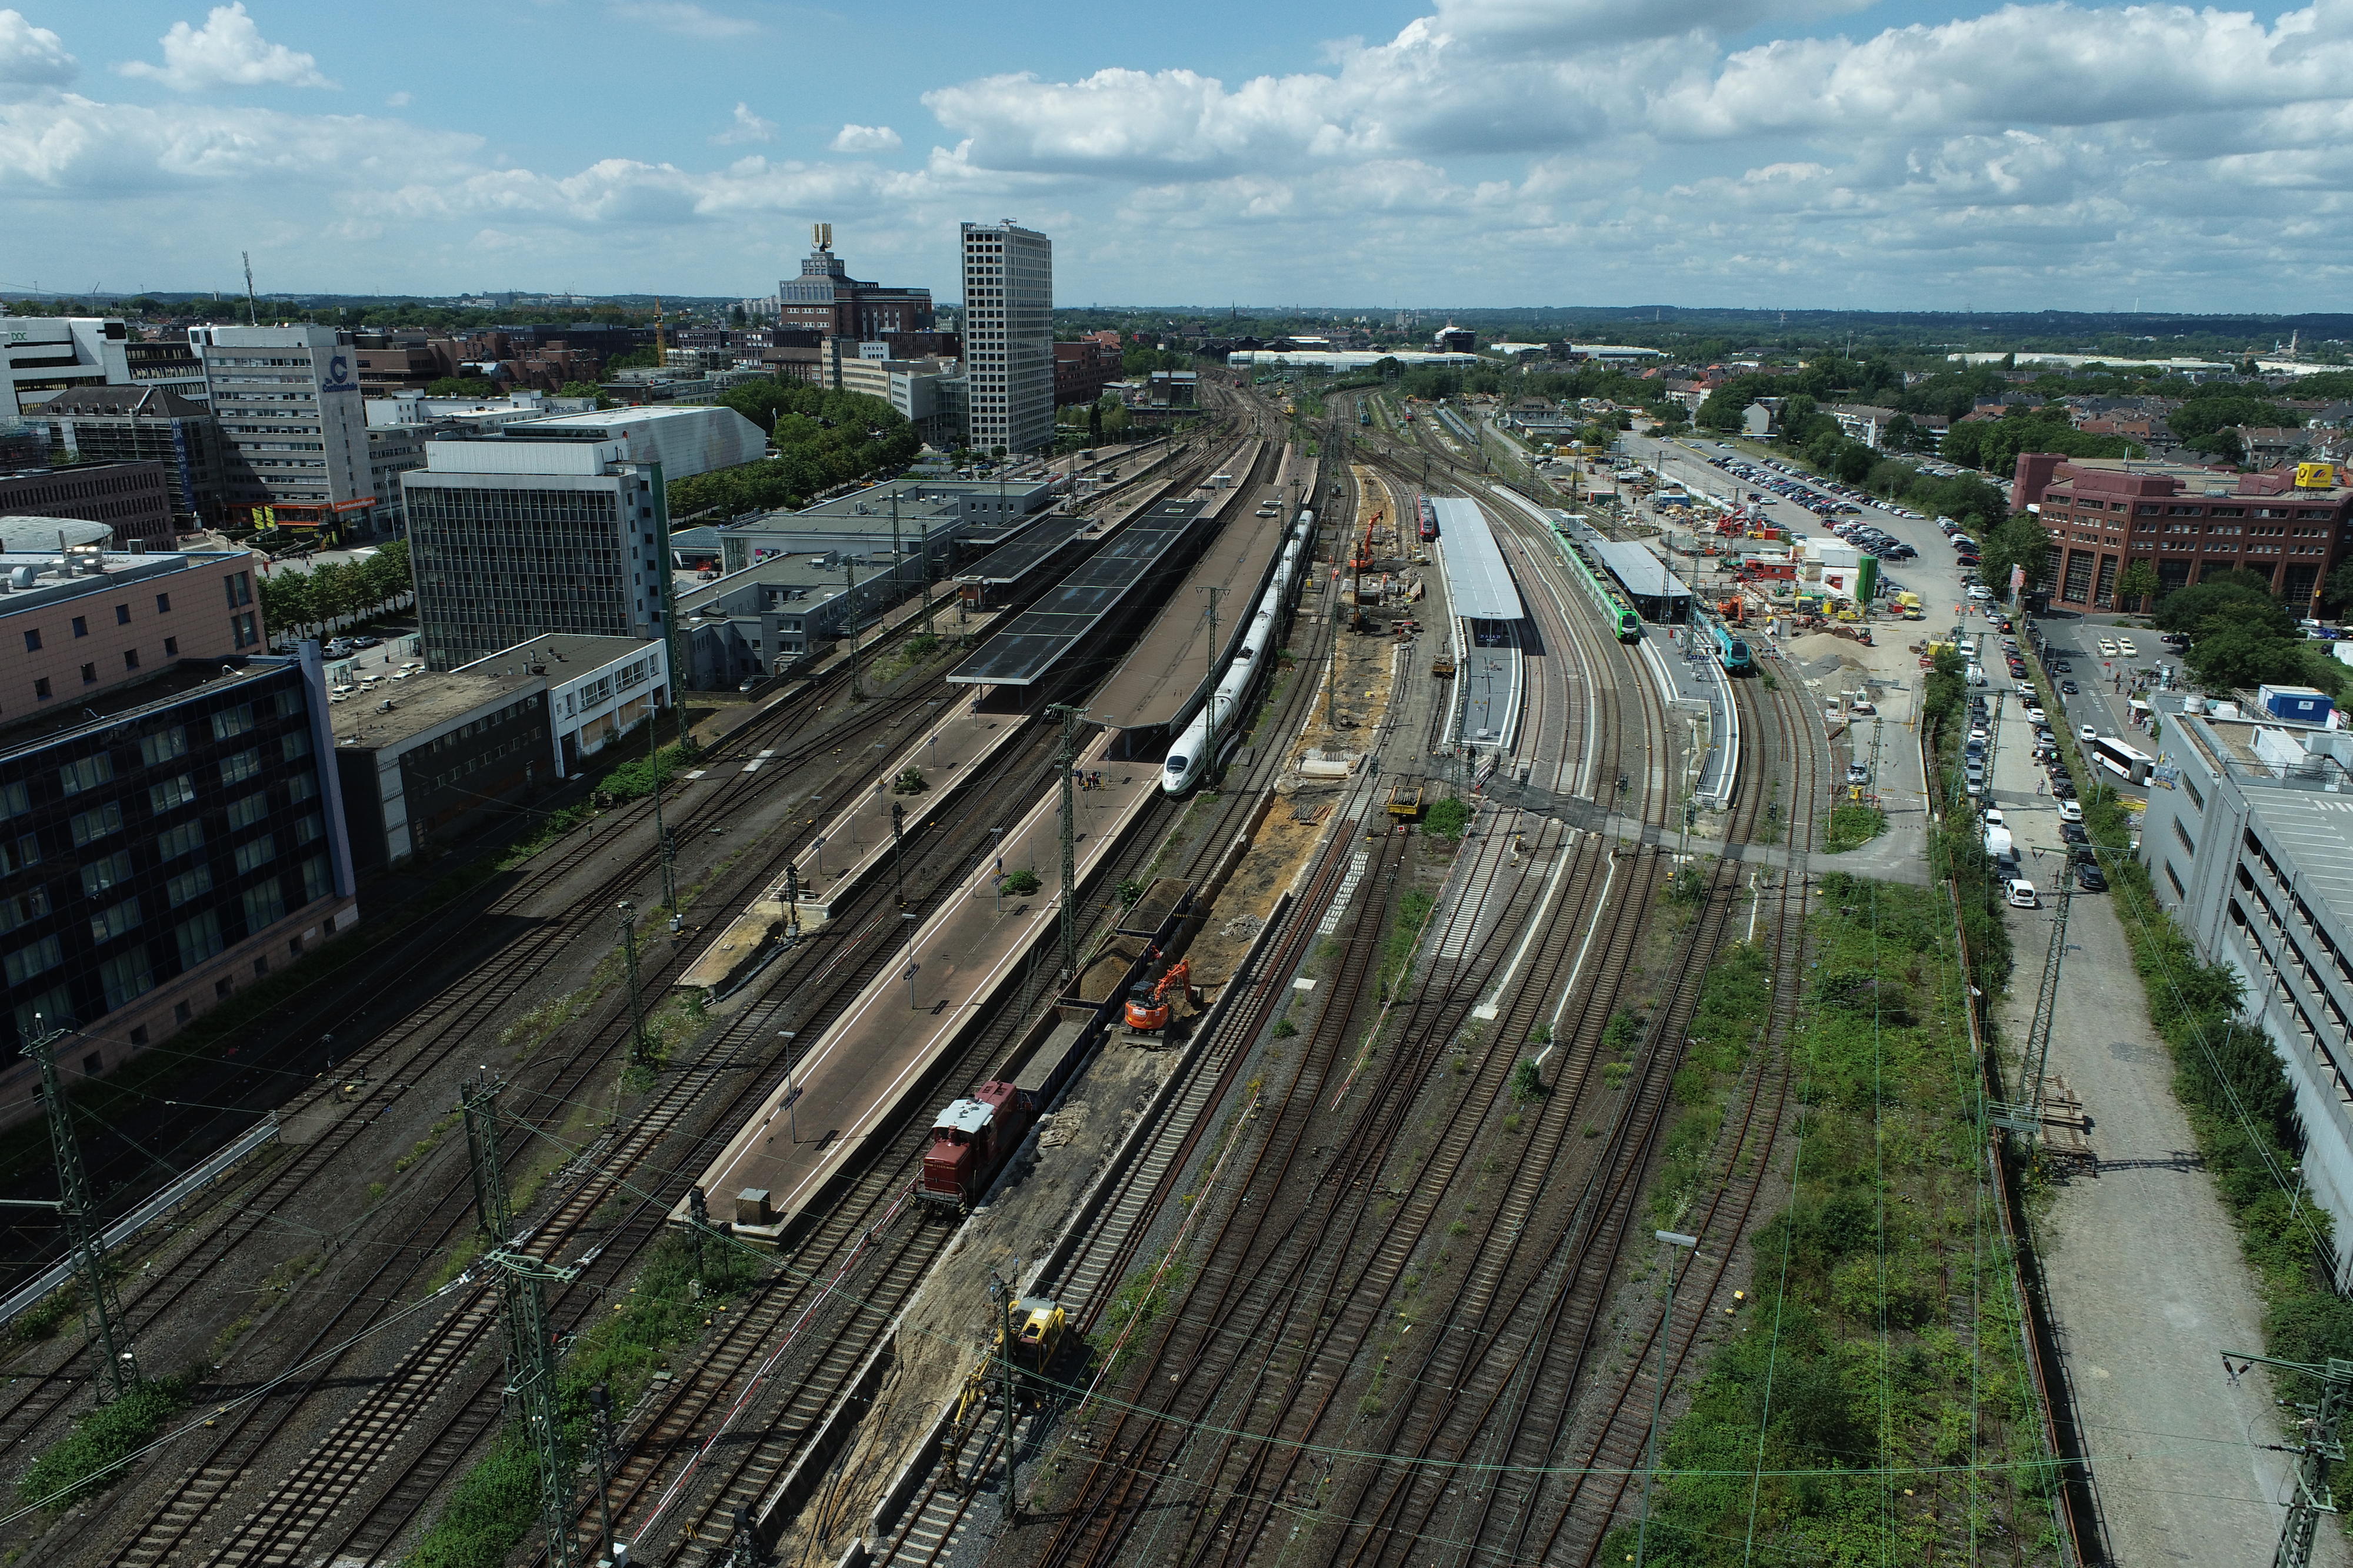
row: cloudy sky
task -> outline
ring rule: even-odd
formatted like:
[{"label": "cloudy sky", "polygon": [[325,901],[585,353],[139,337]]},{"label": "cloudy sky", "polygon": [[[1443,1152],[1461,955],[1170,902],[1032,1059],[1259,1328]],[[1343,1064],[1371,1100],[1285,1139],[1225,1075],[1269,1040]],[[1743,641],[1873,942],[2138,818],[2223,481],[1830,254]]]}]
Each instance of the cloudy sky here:
[{"label": "cloudy sky", "polygon": [[1350,4],[884,4],[837,9],[771,0],[415,0],[397,5],[21,0],[0,12],[0,289],[233,288],[244,248],[265,290],[434,293],[500,288],[746,295],[771,291],[822,218],[858,274],[955,293],[955,223],[1010,216],[1055,237],[1060,301],[1475,306],[1650,303],[1892,309],[2344,310],[2353,166],[2353,0],[2285,10],[1849,0],[1362,0]]}]

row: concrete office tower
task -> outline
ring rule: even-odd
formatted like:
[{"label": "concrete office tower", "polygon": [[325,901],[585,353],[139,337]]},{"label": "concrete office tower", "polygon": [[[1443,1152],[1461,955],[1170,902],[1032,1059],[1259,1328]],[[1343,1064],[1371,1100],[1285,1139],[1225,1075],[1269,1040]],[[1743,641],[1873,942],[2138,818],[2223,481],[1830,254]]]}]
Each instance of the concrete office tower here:
[{"label": "concrete office tower", "polygon": [[343,508],[341,522],[371,527],[374,498],[367,434],[351,335],[325,326],[299,325],[193,327],[188,338],[204,363],[209,404],[225,437],[225,499],[231,521],[241,521],[254,509],[287,504]]},{"label": "concrete office tower", "polygon": [[985,453],[1001,447],[1008,454],[1034,453],[1051,448],[1055,401],[1052,327],[1052,259],[1050,240],[1007,221],[997,226],[963,224],[963,274],[969,437],[971,447]]},{"label": "concrete office tower", "polygon": [[402,475],[417,608],[428,668],[448,670],[550,633],[663,639],[669,537],[665,477],[660,462],[629,460],[627,439],[436,441],[426,443],[427,467]]}]

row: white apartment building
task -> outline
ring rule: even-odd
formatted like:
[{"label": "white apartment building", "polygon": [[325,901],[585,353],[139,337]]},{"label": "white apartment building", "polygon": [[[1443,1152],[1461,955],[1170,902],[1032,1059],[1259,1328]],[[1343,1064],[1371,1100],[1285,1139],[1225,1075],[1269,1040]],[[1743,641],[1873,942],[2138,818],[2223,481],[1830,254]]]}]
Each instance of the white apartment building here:
[{"label": "white apartment building", "polygon": [[126,354],[127,324],[120,318],[47,318],[0,316],[0,417],[18,417],[61,392],[83,385],[128,384],[132,381]]},{"label": "white apartment building", "polygon": [[1008,221],[996,225],[963,224],[964,338],[970,445],[981,452],[1033,453],[1050,449],[1053,437],[1052,258],[1050,239]]},{"label": "white apartment building", "polygon": [[343,509],[343,521],[371,526],[376,500],[366,424],[349,333],[322,325],[192,327],[188,339],[204,365],[208,400],[225,437],[226,497],[230,511],[286,504],[322,505]]}]

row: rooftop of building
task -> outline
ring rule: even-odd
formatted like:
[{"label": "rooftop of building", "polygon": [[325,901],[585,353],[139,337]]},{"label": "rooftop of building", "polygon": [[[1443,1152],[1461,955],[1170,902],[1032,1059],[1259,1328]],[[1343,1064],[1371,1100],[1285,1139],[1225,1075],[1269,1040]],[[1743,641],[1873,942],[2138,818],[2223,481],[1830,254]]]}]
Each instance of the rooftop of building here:
[{"label": "rooftop of building", "polygon": [[292,656],[256,655],[211,659],[185,659],[156,668],[143,676],[50,703],[0,724],[0,758],[37,746],[46,746],[87,731],[111,730],[135,723],[144,713],[170,705],[213,683],[260,679],[300,662]]},{"label": "rooftop of building", "polygon": [[546,674],[552,679],[561,680],[623,661],[664,646],[659,639],[574,634],[546,634],[459,667],[450,674],[532,672]]},{"label": "rooftop of building", "polygon": [[[0,519],[0,531],[18,522],[37,525],[48,531],[48,537],[31,549],[0,548],[0,616],[44,609],[75,599],[119,590],[124,584],[156,579],[208,566],[236,566],[252,558],[250,552],[238,548],[225,551],[129,552],[99,550],[93,542],[69,542],[61,556],[54,542],[59,519]],[[86,529],[97,525],[68,523]]]},{"label": "rooftop of building", "polygon": [[680,593],[676,600],[681,626],[710,609],[712,616],[757,613],[742,607],[725,608],[725,602],[751,588],[774,588],[802,591],[797,601],[811,609],[845,591],[844,574],[836,554],[799,553],[767,557],[719,578]]},{"label": "rooftop of building", "polygon": [[41,417],[73,416],[132,416],[160,419],[211,417],[210,407],[159,386],[113,385],[76,386],[58,393],[38,405]]},{"label": "rooftop of building", "polygon": [[2316,504],[2335,503],[2353,496],[2353,489],[2332,467],[2327,485],[2297,485],[2298,471],[2288,467],[2244,474],[2191,464],[2154,459],[2066,458],[2046,489],[2115,495],[2189,495],[2217,497],[2287,497],[2309,500]]},{"label": "rooftop of building", "polygon": [[39,516],[0,516],[0,552],[37,555],[47,552],[63,552],[70,546],[101,543],[111,537],[111,526],[99,522]]},{"label": "rooftop of building", "polygon": [[501,706],[516,697],[544,689],[547,678],[521,664],[497,669],[484,669],[482,661],[464,671],[431,672],[417,668],[404,679],[387,679],[373,689],[331,700],[330,716],[338,746],[382,751],[399,747],[402,743],[483,708]]}]

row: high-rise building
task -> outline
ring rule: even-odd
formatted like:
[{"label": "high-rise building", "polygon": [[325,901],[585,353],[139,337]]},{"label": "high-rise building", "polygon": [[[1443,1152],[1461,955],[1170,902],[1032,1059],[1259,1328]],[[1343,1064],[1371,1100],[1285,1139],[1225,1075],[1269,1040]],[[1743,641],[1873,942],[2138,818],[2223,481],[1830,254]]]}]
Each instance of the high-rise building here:
[{"label": "high-rise building", "polygon": [[221,1001],[353,921],[354,884],[317,646],[291,658],[262,654],[254,583],[259,561],[245,551],[125,554],[69,542],[63,562],[44,536],[34,549],[0,538],[0,565],[14,585],[0,605],[0,636],[17,661],[0,690],[0,983],[5,983],[0,1046],[0,1123],[36,1112],[33,1072],[14,1049],[40,1025],[77,1025],[81,1034],[61,1065],[90,1077],[166,1038]]},{"label": "high-rise building", "polygon": [[849,277],[845,263],[831,252],[831,225],[813,225],[814,249],[803,261],[799,278],[781,280],[771,318],[781,327],[803,329],[855,341],[880,339],[889,333],[928,332],[934,328],[934,311],[929,289],[885,286]]},{"label": "high-rise building", "polygon": [[1029,453],[1048,450],[1052,443],[1055,395],[1052,326],[1052,252],[1049,238],[1007,221],[997,225],[963,224],[964,333],[969,442],[977,450]]},{"label": "high-rise building", "polygon": [[129,333],[126,323],[119,318],[31,318],[9,316],[0,319],[0,418],[26,414],[58,393],[79,386],[125,384],[132,379],[125,352]]},{"label": "high-rise building", "polygon": [[375,498],[361,388],[349,333],[321,325],[270,325],[192,328],[189,337],[205,367],[208,401],[225,437],[226,500],[233,520],[259,509],[286,506],[326,509],[340,523],[372,526]]}]

